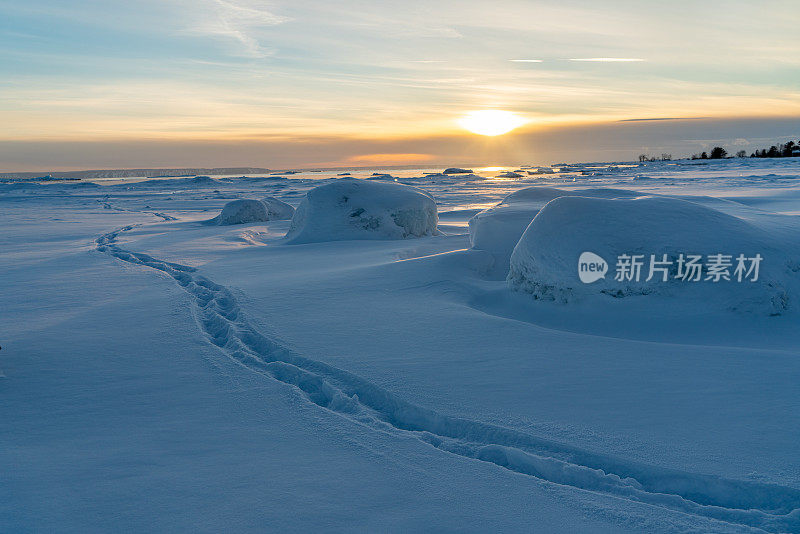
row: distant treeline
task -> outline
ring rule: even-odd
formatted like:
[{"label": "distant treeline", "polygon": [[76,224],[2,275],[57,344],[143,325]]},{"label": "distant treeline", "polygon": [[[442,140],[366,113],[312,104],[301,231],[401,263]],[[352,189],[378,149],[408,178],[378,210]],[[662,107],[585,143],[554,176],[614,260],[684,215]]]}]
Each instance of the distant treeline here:
[{"label": "distant treeline", "polygon": [[[797,143],[791,140],[785,143],[771,146],[769,149],[758,149],[751,153],[749,157],[756,158],[800,157],[800,141]],[[692,155],[690,159],[723,159],[728,157],[728,152],[722,147],[714,147],[710,153],[704,152]],[[739,150],[734,157],[743,158],[748,157],[746,150]]]},{"label": "distant treeline", "polygon": [[[728,153],[724,148],[720,147],[715,147],[711,150],[710,154],[704,151],[699,154],[693,154],[691,157],[692,160],[699,159],[723,159],[727,157]],[[737,157],[746,157],[746,151],[740,151],[737,153]]]},{"label": "distant treeline", "polygon": [[788,141],[787,143],[778,145],[772,145],[769,149],[757,150],[750,155],[750,157],[800,157],[800,140],[797,144],[793,141]]}]

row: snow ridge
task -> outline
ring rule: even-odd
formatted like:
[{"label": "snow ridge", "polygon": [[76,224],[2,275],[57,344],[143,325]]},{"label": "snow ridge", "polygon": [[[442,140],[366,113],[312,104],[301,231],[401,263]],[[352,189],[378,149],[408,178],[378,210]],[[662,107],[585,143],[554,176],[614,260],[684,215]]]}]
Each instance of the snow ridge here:
[{"label": "snow ridge", "polygon": [[96,240],[97,250],[125,262],[155,269],[173,278],[192,297],[194,318],[208,339],[226,355],[249,369],[294,387],[311,402],[355,422],[375,429],[413,437],[438,449],[464,457],[494,464],[503,468],[548,482],[644,503],[722,522],[734,526],[754,527],[769,532],[800,532],[800,490],[778,485],[736,480],[657,467],[600,454],[510,429],[442,414],[407,402],[374,384],[347,371],[298,355],[287,347],[262,335],[250,325],[230,291],[198,274],[196,268],[156,259],[148,255],[122,249],[116,243],[117,237],[139,225],[129,225],[103,235]]}]

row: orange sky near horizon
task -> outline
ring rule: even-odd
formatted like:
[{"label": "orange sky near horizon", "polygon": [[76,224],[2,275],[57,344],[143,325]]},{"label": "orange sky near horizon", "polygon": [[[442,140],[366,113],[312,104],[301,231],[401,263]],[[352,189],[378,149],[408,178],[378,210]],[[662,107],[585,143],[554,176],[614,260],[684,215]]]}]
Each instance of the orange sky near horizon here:
[{"label": "orange sky near horizon", "polygon": [[[400,11],[392,3],[351,0],[329,3],[246,0],[144,0],[133,5],[34,0],[0,6],[3,83],[0,92],[0,171],[132,166],[218,166],[247,165],[294,167],[365,164],[382,165],[510,158],[526,161],[602,158],[586,132],[612,131],[605,159],[632,158],[641,151],[693,152],[707,140],[750,147],[800,134],[800,74],[800,12],[779,1],[767,0],[756,8],[742,0],[713,5],[680,0],[666,4],[623,0],[559,2],[508,0],[490,5],[476,0],[429,2],[409,0]],[[486,109],[513,113],[523,124],[493,141],[464,130],[464,116]],[[653,120],[646,142],[623,121]]]}]

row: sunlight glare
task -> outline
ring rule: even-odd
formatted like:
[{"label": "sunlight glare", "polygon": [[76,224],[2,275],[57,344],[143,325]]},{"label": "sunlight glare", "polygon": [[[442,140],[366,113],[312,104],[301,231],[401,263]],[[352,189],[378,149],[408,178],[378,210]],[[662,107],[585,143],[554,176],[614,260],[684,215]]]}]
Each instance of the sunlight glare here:
[{"label": "sunlight glare", "polygon": [[516,114],[508,111],[494,110],[480,110],[470,112],[459,120],[458,122],[461,127],[473,133],[486,136],[495,136],[505,134],[526,123],[524,119]]}]

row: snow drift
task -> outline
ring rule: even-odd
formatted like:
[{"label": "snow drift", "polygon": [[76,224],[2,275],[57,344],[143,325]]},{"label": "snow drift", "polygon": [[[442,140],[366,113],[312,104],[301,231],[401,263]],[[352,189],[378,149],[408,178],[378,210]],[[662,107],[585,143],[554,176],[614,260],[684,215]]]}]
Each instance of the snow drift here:
[{"label": "snow drift", "polygon": [[[770,233],[739,218],[696,203],[669,197],[651,197],[612,199],[564,196],[554,199],[542,208],[525,231],[512,253],[507,281],[512,289],[528,293],[537,299],[568,302],[593,296],[621,298],[639,296],[680,297],[684,303],[694,303],[702,309],[712,308],[778,315],[787,311],[790,303],[788,286],[796,283],[797,275],[784,247],[772,246]],[[677,258],[681,254],[702,255],[702,263],[707,263],[710,256],[718,254],[731,255],[733,263],[730,272],[732,276],[738,254],[750,257],[763,256],[758,281],[709,281],[704,270],[700,281],[689,281],[678,278]],[[579,257],[586,252],[598,255],[608,263],[606,275],[591,283],[581,283],[578,274]],[[641,280],[616,280],[615,267],[619,255],[642,255]],[[661,261],[665,253],[672,261],[664,282],[660,271],[648,282],[651,254]]]},{"label": "snow drift", "polygon": [[308,192],[295,212],[291,225],[286,237],[288,243],[292,244],[353,239],[399,239],[437,234],[438,215],[435,202],[431,195],[417,188],[397,183],[342,178],[332,183],[316,187]]},{"label": "snow drift", "polygon": [[558,197],[565,196],[583,196],[605,198],[632,198],[641,194],[633,191],[605,188],[599,188],[568,190],[550,187],[529,187],[517,191],[508,196],[501,202],[495,206],[479,213],[469,220],[470,241],[472,248],[489,252],[496,256],[496,260],[506,265],[513,250],[526,228],[545,204]]}]

